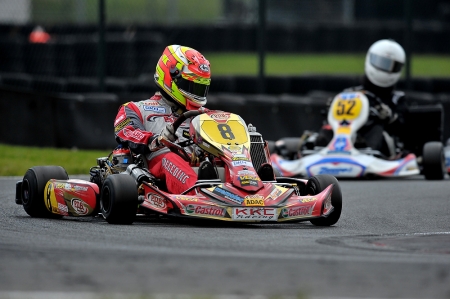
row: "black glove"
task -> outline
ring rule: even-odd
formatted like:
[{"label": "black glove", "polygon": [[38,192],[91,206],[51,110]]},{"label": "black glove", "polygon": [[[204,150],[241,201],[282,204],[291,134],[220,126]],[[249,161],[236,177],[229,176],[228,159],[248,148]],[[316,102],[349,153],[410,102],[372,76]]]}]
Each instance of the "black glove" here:
[{"label": "black glove", "polygon": [[379,114],[379,118],[383,120],[387,119],[386,120],[391,118],[392,116],[392,112],[391,108],[387,105],[382,103],[382,104],[376,106],[376,108]]}]

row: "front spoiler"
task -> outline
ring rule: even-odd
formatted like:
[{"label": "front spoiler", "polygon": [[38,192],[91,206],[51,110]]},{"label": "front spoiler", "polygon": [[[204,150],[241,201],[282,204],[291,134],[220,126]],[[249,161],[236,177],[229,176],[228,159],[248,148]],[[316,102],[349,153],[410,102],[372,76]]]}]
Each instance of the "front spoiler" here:
[{"label": "front spoiler", "polygon": [[[285,198],[282,193],[279,198],[273,199],[269,197],[263,198],[258,195],[248,195],[254,198],[262,198],[259,200],[253,201],[251,205],[246,205],[247,201],[241,204],[231,202],[231,200],[227,201],[222,198],[213,198],[210,192],[200,189],[197,195],[173,195],[162,191],[149,184],[144,183],[143,187],[145,191],[145,195],[141,196],[141,200],[140,208],[144,208],[160,214],[173,217],[190,218],[245,223],[279,223],[307,221],[328,216],[334,209],[331,203],[331,196],[333,189],[333,185],[329,186],[319,194],[310,196],[298,196],[291,190]],[[214,190],[215,185],[207,190],[209,191]]]},{"label": "front spoiler", "polygon": [[296,160],[286,160],[274,153],[271,157],[273,167],[279,171],[282,175],[289,176],[294,176],[309,177],[321,174],[327,174],[332,175],[338,178],[356,178],[368,176],[391,177],[406,177],[420,174],[420,170],[418,166],[416,156],[411,154],[401,159],[392,161],[380,159],[370,155],[365,154],[349,155],[325,155],[321,153],[315,153]]}]

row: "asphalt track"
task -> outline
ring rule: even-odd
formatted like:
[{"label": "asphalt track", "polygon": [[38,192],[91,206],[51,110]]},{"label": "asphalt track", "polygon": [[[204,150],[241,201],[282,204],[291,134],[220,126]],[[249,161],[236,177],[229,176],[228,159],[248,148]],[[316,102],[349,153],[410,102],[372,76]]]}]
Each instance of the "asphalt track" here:
[{"label": "asphalt track", "polygon": [[0,178],[0,298],[187,298],[319,298],[450,298],[450,180],[438,181],[426,181],[421,177],[403,180],[340,181],[343,194],[343,212],[340,220],[335,226],[326,228],[316,227],[307,222],[294,224],[272,225],[225,225],[221,223],[199,223],[179,222],[157,219],[136,222],[129,226],[110,225],[100,218],[67,218],[60,220],[35,219],[28,216],[21,206],[14,204],[16,178]]}]

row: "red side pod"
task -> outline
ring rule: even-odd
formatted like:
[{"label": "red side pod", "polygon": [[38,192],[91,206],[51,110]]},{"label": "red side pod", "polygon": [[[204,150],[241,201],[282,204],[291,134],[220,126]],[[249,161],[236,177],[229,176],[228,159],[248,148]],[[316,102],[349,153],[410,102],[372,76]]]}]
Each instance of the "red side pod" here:
[{"label": "red side pod", "polygon": [[48,210],[53,213],[65,216],[76,216],[78,217],[91,215],[94,212],[97,205],[97,197],[99,193],[99,189],[97,185],[88,181],[78,180],[52,180],[47,181],[44,191],[44,196],[45,204]]}]

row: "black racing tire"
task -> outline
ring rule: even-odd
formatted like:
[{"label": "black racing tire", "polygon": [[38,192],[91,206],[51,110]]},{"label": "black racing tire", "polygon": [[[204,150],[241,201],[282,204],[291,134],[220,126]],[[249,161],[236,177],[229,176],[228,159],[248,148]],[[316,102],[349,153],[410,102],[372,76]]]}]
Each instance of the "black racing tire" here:
[{"label": "black racing tire", "polygon": [[100,212],[108,223],[113,224],[132,224],[135,220],[138,204],[138,193],[135,180],[127,174],[115,174],[107,177],[102,187],[100,197]]},{"label": "black racing tire", "polygon": [[62,216],[50,212],[45,205],[44,190],[47,183],[50,179],[65,180],[69,179],[67,172],[63,167],[57,166],[36,166],[27,170],[23,178],[22,183],[21,192],[22,204],[26,213],[32,217],[43,218],[61,218]]},{"label": "black racing tire", "polygon": [[333,189],[331,197],[331,201],[334,208],[332,212],[326,217],[314,219],[310,221],[313,225],[320,226],[330,226],[336,224],[340,217],[342,209],[342,194],[338,180],[334,176],[323,174],[325,175],[317,175],[310,178],[307,182],[306,188],[307,190],[307,194],[311,194],[314,195],[318,194],[327,188],[331,184],[333,184]]},{"label": "black racing tire", "polygon": [[444,148],[442,143],[437,141],[431,141],[433,142],[428,142],[424,144],[423,150],[422,163],[422,171],[424,175],[427,180],[443,180],[446,172],[445,159]]}]

